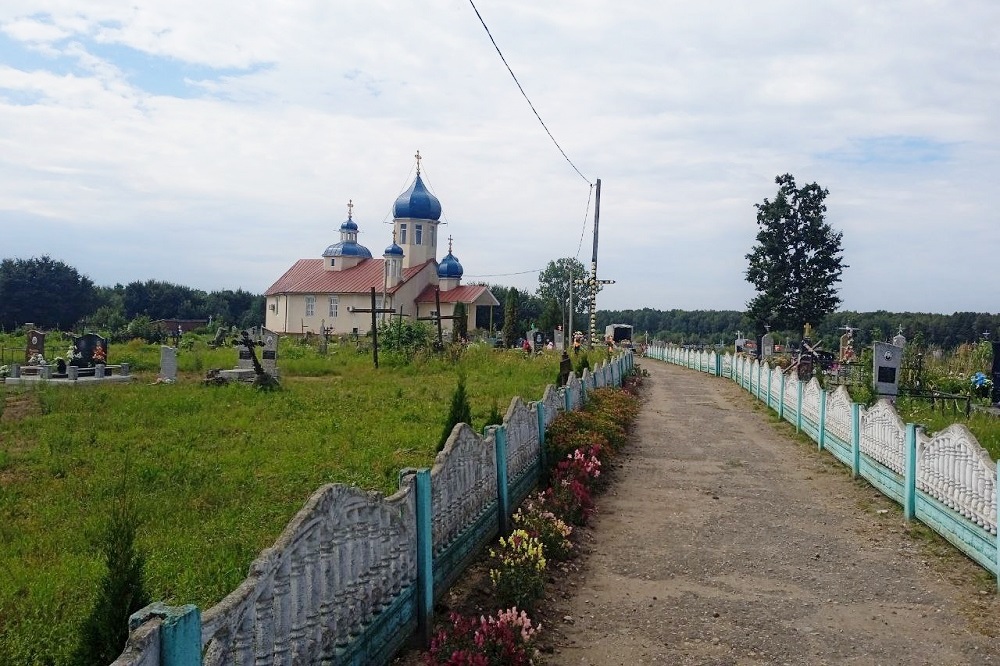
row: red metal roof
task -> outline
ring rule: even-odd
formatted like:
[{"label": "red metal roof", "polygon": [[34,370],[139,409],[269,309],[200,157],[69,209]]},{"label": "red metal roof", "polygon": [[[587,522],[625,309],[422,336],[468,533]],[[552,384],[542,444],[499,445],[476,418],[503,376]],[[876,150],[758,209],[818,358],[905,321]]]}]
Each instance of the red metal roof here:
[{"label": "red metal roof", "polygon": [[[338,271],[326,271],[323,259],[300,259],[265,292],[265,296],[281,294],[348,293],[368,293],[373,286],[377,291],[382,291],[384,264],[383,259],[364,259],[355,267]],[[394,293],[403,284],[419,273],[431,260],[423,264],[402,270],[402,282],[398,285],[388,289],[386,293]]]},{"label": "red metal roof", "polygon": [[[440,303],[473,303],[485,292],[489,293],[493,305],[499,305],[499,302],[492,295],[489,291],[487,286],[483,285],[469,285],[465,286],[460,286],[447,291],[440,291]],[[435,303],[435,285],[428,285],[415,299],[417,303]]]}]

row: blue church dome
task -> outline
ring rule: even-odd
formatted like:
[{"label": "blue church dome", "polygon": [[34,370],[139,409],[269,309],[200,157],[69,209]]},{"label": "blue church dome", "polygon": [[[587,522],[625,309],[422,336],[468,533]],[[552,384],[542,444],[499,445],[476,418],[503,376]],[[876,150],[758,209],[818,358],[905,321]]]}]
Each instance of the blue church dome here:
[{"label": "blue church dome", "polygon": [[443,279],[452,278],[461,278],[464,272],[464,270],[458,259],[450,252],[439,262],[437,273],[439,278]]},{"label": "blue church dome", "polygon": [[439,220],[442,210],[439,200],[427,190],[418,171],[415,179],[410,188],[399,196],[393,205],[393,214],[395,218],[408,218],[434,220]]},{"label": "blue church dome", "polygon": [[349,217],[340,227],[340,231],[350,231],[357,232],[359,228],[357,224]]},{"label": "blue church dome", "polygon": [[391,256],[396,256],[401,257],[405,254],[402,248],[394,242],[385,249],[384,256],[388,257]]},{"label": "blue church dome", "polygon": [[324,257],[349,257],[372,258],[371,252],[365,247],[353,241],[341,241],[326,248],[322,255]]}]

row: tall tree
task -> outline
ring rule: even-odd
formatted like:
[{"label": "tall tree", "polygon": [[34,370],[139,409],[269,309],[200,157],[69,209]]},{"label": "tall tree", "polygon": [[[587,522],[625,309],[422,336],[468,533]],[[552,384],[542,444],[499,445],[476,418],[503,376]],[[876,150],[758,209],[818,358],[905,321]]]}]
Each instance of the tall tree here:
[{"label": "tall tree", "polygon": [[22,259],[4,259],[0,264],[0,323],[6,330],[29,321],[40,327],[50,328],[59,326],[67,329],[92,312],[97,303],[97,292],[93,283],[88,277],[80,275],[76,269],[60,261],[53,260],[48,255],[40,258]]},{"label": "tall tree", "polygon": [[814,183],[798,188],[792,174],[784,174],[775,178],[779,188],[776,197],[755,205],[759,230],[754,248],[746,257],[750,262],[745,277],[757,290],[757,295],[747,303],[747,316],[754,324],[759,335],[763,333],[765,325],[778,329],[800,329],[806,322],[816,326],[841,303],[836,287],[845,266],[842,262],[842,232],[835,232],[825,221],[827,190]]},{"label": "tall tree", "polygon": [[572,296],[575,327],[580,328],[585,319],[592,288],[587,284],[583,284],[588,276],[584,265],[576,258],[561,258],[550,262],[538,277],[539,285],[536,291],[537,297],[543,301],[544,313],[551,319],[553,303],[562,315],[561,320],[566,320],[567,306],[570,297],[570,282],[581,282],[572,286]]},{"label": "tall tree", "polygon": [[517,289],[512,289],[508,291],[505,301],[504,312],[504,319],[502,331],[502,336],[504,347],[508,348],[512,347],[518,334],[517,330],[518,316]]}]

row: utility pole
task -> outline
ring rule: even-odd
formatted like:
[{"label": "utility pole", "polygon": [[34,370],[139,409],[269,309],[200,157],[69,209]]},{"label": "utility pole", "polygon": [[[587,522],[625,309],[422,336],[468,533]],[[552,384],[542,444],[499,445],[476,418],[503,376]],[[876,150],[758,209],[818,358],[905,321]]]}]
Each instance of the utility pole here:
[{"label": "utility pole", "polygon": [[592,255],[591,274],[586,282],[590,286],[589,303],[589,343],[592,348],[597,343],[596,322],[596,295],[600,285],[607,284],[614,284],[615,280],[598,280],[597,273],[598,240],[601,190],[601,179],[596,179],[596,186],[593,251]]}]

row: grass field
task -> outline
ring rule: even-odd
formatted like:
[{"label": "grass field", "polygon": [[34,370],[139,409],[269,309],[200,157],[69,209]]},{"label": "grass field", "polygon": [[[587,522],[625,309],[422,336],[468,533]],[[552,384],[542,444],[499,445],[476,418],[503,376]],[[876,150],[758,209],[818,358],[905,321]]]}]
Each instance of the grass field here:
[{"label": "grass field", "polygon": [[207,368],[235,366],[234,349],[211,350],[195,340],[178,358],[182,375],[177,384],[152,384],[159,364],[158,347],[135,343],[111,347],[110,363],[129,361],[140,374],[132,384],[69,387],[49,386],[8,391],[0,426],[0,575],[0,664],[64,664],[75,643],[78,625],[89,610],[103,566],[96,542],[124,479],[143,519],[138,542],[147,557],[147,585],[154,599],[210,607],[244,579],[249,562],[272,541],[315,489],[327,482],[345,483],[389,493],[395,489],[398,469],[430,465],[460,369],[466,376],[475,429],[480,430],[495,405],[503,413],[514,395],[535,401],[556,377],[559,358],[553,354],[527,358],[522,354],[472,346],[457,362],[430,356],[405,365],[388,356],[380,370],[350,346],[332,348],[325,357],[308,347],[283,342],[279,357],[283,390],[268,393],[237,385],[210,387],[199,382]]}]

